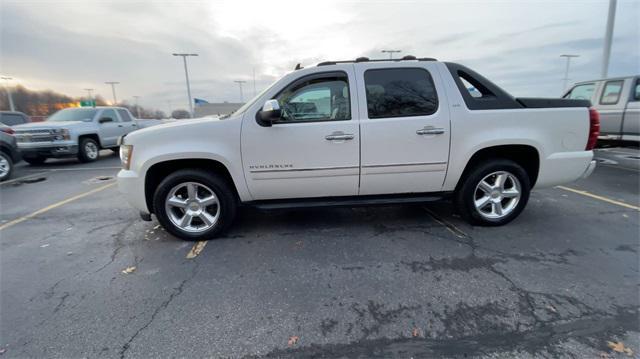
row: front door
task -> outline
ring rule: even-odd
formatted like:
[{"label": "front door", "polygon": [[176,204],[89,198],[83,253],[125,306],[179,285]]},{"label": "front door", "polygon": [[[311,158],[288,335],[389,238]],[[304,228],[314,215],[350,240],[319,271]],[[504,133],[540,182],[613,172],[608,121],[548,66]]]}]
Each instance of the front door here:
[{"label": "front door", "polygon": [[[101,145],[104,147],[109,147],[116,146],[117,142],[117,139],[125,133],[123,125],[120,121],[114,109],[104,109],[101,113],[98,118],[99,120],[98,124],[100,133]],[[100,123],[100,120],[108,118],[112,120],[112,121]]]},{"label": "front door", "polygon": [[342,66],[340,71],[316,73],[293,80],[274,96],[278,101],[282,110],[282,117],[270,127],[264,127],[258,124],[255,118],[256,113],[246,112],[243,119],[241,147],[246,181],[252,196],[256,200],[357,195],[359,175],[359,134],[355,94],[353,65]]},{"label": "front door", "polygon": [[395,64],[383,63],[362,64],[356,68],[361,128],[361,174],[360,195],[434,192],[442,190],[448,162],[450,134],[449,112],[441,76],[435,63],[419,62],[404,62]]}]

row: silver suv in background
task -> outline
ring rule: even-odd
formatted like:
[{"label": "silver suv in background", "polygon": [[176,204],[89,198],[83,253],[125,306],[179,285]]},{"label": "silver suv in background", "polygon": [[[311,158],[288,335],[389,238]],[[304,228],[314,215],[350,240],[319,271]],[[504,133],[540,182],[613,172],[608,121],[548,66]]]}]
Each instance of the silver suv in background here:
[{"label": "silver suv in background", "polygon": [[593,106],[600,114],[600,140],[616,140],[640,142],[640,76],[624,77],[586,81],[575,84],[563,97],[573,99],[585,99],[590,100]]}]

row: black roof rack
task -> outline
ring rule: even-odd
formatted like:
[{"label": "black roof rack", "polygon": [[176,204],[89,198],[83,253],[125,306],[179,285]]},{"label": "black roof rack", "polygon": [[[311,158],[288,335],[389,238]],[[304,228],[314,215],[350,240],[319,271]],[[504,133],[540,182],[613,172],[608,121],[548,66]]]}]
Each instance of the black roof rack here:
[{"label": "black roof rack", "polygon": [[321,62],[316,66],[323,66],[334,65],[342,63],[350,63],[371,62],[381,62],[390,61],[395,62],[416,60],[419,61],[438,61],[434,58],[417,58],[412,55],[407,55],[399,59],[370,59],[366,57],[359,57],[354,60],[329,61]]}]

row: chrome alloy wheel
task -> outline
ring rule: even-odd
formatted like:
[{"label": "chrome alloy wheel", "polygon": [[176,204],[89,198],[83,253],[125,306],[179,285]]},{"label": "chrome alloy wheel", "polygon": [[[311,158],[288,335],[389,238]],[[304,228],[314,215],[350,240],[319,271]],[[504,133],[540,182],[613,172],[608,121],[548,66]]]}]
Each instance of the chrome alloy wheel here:
[{"label": "chrome alloy wheel", "polygon": [[98,147],[97,146],[94,142],[89,142],[89,141],[85,143],[84,147],[85,153],[88,158],[92,160],[97,159],[99,151]]},{"label": "chrome alloy wheel", "polygon": [[505,171],[498,171],[485,176],[478,184],[474,192],[474,200],[475,208],[482,217],[493,220],[502,218],[510,214],[515,209],[519,202],[522,194],[521,185],[517,177],[510,173]]},{"label": "chrome alloy wheel", "polygon": [[208,187],[202,184],[194,182],[184,182],[172,188],[167,195],[165,202],[165,209],[171,222],[177,227],[187,232],[196,233],[200,233],[206,231],[215,226],[218,221],[220,214],[220,204],[218,199],[214,192]]},{"label": "chrome alloy wheel", "polygon": [[0,179],[1,179],[7,176],[11,168],[10,166],[11,166],[8,159],[3,155],[0,155]]}]

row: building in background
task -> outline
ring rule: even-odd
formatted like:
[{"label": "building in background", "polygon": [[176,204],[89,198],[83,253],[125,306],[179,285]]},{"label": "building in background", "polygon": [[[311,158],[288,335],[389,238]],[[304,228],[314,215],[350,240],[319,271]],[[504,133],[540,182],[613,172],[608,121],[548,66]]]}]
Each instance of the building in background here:
[{"label": "building in background", "polygon": [[229,114],[235,111],[243,105],[243,103],[238,103],[224,102],[222,103],[203,103],[197,104],[194,110],[194,117],[199,117],[215,115],[222,115]]}]

